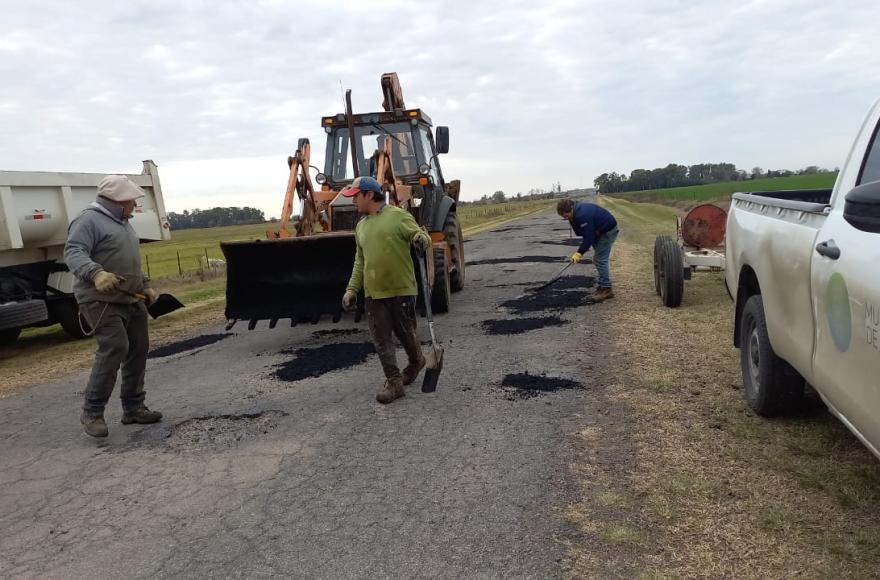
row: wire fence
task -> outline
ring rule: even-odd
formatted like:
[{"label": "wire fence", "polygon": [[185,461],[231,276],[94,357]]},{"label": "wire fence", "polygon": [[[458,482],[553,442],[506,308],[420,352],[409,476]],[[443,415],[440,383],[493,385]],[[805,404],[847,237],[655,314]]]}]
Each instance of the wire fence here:
[{"label": "wire fence", "polygon": [[188,274],[210,271],[225,270],[225,261],[218,244],[217,246],[195,247],[189,247],[178,249],[162,249],[158,251],[142,251],[142,268],[149,278],[171,277],[175,276],[182,277]]}]

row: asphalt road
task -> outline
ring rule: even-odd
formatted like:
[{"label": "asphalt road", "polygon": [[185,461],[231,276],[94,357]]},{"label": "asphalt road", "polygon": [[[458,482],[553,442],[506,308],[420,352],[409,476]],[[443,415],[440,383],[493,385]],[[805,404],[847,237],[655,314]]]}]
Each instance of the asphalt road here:
[{"label": "asphalt road", "polygon": [[[147,403],[166,417],[155,426],[122,426],[116,396],[107,410],[110,438],[96,441],[83,434],[77,421],[85,373],[63,377],[0,400],[0,577],[65,578],[353,577],[544,578],[560,576],[566,564],[566,543],[579,540],[576,529],[565,519],[565,509],[578,498],[578,485],[569,467],[577,452],[574,432],[593,421],[589,410],[605,348],[594,338],[603,307],[586,305],[516,315],[498,305],[522,294],[528,283],[545,281],[565,263],[568,228],[553,214],[545,212],[473,237],[466,243],[467,261],[503,261],[469,266],[467,289],[455,295],[452,312],[437,318],[437,327],[447,351],[438,393],[424,396],[414,384],[404,399],[383,407],[372,398],[382,379],[377,357],[297,381],[279,380],[277,364],[296,369],[295,359],[338,367],[332,354],[295,351],[339,343],[356,345],[336,349],[355,352],[368,340],[365,325],[347,321],[271,329],[264,323],[252,332],[240,324],[227,339],[148,362]],[[505,375],[525,372],[578,381],[582,388],[525,392],[500,386]],[[512,335],[486,335],[483,320],[558,315],[557,325]],[[575,276],[596,274],[591,265],[569,269]],[[558,257],[560,261],[515,261],[522,256]],[[220,324],[201,333],[223,333]],[[568,290],[583,298],[585,288]]]}]

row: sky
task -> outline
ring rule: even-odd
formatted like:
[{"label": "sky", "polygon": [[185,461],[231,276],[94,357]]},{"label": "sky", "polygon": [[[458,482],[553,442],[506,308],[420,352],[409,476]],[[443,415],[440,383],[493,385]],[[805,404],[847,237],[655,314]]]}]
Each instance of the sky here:
[{"label": "sky", "polygon": [[407,106],[422,108],[437,124],[450,127],[450,152],[440,158],[445,178],[462,180],[462,197],[472,200],[500,189],[510,195],[559,182],[564,189],[590,187],[597,174],[678,163],[731,162],[744,169],[841,166],[864,115],[880,93],[879,1],[873,0],[743,0],[587,0],[577,1],[459,0],[147,1],[0,1],[0,170],[140,173],[143,158],[157,161],[167,210],[251,205],[271,216],[279,215],[287,180],[287,160],[301,137],[311,138],[314,165],[324,167],[321,117],[342,111],[341,87],[351,88],[355,112],[381,110],[380,75],[397,71]]}]

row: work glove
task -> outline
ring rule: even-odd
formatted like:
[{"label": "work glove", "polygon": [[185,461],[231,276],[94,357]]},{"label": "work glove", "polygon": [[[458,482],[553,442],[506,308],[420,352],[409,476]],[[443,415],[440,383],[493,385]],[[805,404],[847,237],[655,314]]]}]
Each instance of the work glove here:
[{"label": "work glove", "polygon": [[145,301],[148,306],[154,303],[158,297],[157,291],[152,288],[147,287],[143,289],[142,293],[145,297]]},{"label": "work glove", "polygon": [[348,289],[345,293],[342,299],[342,305],[344,310],[349,311],[354,310],[357,302],[357,294],[354,290]]},{"label": "work glove", "polygon": [[581,260],[583,255],[579,252],[575,252],[571,257],[570,259],[571,263],[578,264]]},{"label": "work glove", "polygon": [[428,235],[423,233],[418,233],[412,240],[412,244],[420,254],[426,254],[430,250],[431,246],[431,240]]},{"label": "work glove", "polygon": [[123,279],[115,274],[101,270],[95,275],[93,279],[96,289],[100,292],[106,293],[117,289]]}]

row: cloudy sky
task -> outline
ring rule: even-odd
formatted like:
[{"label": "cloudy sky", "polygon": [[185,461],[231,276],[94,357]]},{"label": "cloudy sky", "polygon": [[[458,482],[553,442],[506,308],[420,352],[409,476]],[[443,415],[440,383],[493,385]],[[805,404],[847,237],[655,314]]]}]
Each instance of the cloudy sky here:
[{"label": "cloudy sky", "polygon": [[799,168],[808,165],[839,166],[866,110],[880,94],[879,2],[875,0],[742,0],[584,0],[580,1],[454,0],[324,0],[204,1],[166,0],[23,2],[2,1],[0,44],[0,169],[139,173],[142,158],[157,161],[169,211],[225,205],[251,205],[277,216],[286,183],[286,159],[302,136],[323,144],[320,117],[342,110],[340,84],[352,89],[355,110],[380,110],[379,78],[382,72],[398,71],[408,107],[421,107],[439,124],[450,126],[451,148],[442,161],[446,178],[461,178],[465,199],[500,189],[510,194],[561,182],[564,188],[588,186],[603,171],[627,172],[669,164],[730,161],[741,167]]}]

